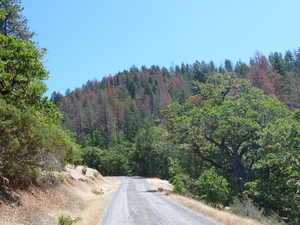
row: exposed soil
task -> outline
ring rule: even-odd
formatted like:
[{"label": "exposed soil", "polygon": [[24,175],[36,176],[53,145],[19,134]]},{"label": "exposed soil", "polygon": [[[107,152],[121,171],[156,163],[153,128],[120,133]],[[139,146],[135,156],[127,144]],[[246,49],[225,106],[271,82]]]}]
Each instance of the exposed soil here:
[{"label": "exposed soil", "polygon": [[[13,225],[17,224],[32,225],[57,225],[59,216],[71,216],[72,218],[81,217],[82,221],[78,222],[79,225],[93,224],[97,224],[100,220],[113,194],[117,189],[120,183],[120,180],[113,178],[105,178],[95,170],[88,168],[86,175],[82,175],[82,166],[78,166],[75,170],[72,166],[67,166],[66,170],[63,174],[64,178],[64,183],[55,188],[50,188],[44,189],[36,187],[29,187],[28,190],[11,190],[7,188],[0,188],[0,225]],[[91,190],[101,190],[105,193],[101,195],[95,195]]]}]

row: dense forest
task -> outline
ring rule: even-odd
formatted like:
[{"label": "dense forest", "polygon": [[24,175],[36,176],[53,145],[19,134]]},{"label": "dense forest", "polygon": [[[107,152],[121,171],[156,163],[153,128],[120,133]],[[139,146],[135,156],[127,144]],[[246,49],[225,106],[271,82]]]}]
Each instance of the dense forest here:
[{"label": "dense forest", "polygon": [[55,181],[50,172],[62,170],[65,164],[84,164],[98,170],[104,175],[118,175],[157,177],[170,180],[175,191],[183,195],[192,195],[217,207],[239,205],[236,213],[251,217],[250,206],[256,206],[262,216],[274,218],[282,223],[299,224],[300,198],[299,168],[300,158],[300,49],[283,53],[275,52],[266,57],[257,51],[250,59],[249,63],[239,61],[235,63],[227,59],[219,66],[212,62],[196,61],[190,64],[173,65],[169,68],[153,65],[149,68],[133,66],[113,76],[104,77],[101,81],[95,79],[73,90],[67,89],[65,93],[54,92],[49,100],[44,95],[46,87],[43,81],[49,78],[43,60],[47,49],[38,49],[32,39],[35,34],[28,29],[26,19],[21,13],[20,1],[0,0],[0,133],[0,175],[9,178],[15,186],[33,183],[40,185]]}]

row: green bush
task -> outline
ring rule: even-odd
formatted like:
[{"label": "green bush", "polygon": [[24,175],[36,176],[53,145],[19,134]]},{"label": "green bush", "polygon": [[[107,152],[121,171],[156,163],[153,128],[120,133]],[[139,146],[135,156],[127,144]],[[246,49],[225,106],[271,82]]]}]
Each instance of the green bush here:
[{"label": "green bush", "polygon": [[127,157],[120,152],[117,151],[113,149],[108,150],[110,151],[106,150],[101,154],[99,169],[100,172],[106,176],[111,176],[109,175],[116,176],[123,176],[130,175],[131,171],[128,157]]},{"label": "green bush", "polygon": [[96,195],[103,195],[104,193],[102,189],[100,190],[92,190],[92,194],[93,193]]},{"label": "green bush", "polygon": [[172,180],[172,184],[174,188],[173,191],[179,194],[184,195],[186,194],[187,190],[185,187],[184,182],[180,179],[180,175],[175,176]]},{"label": "green bush", "polygon": [[79,221],[83,219],[80,217],[76,217],[75,219],[71,219],[71,217],[69,216],[66,217],[62,215],[59,217],[59,225],[71,225],[78,222]]},{"label": "green bush", "polygon": [[224,177],[218,175],[214,170],[215,169],[211,169],[203,172],[197,180],[196,181],[195,180],[193,193],[195,194],[205,201],[214,205],[221,204],[219,203],[224,204],[230,197],[230,190],[228,182]]}]

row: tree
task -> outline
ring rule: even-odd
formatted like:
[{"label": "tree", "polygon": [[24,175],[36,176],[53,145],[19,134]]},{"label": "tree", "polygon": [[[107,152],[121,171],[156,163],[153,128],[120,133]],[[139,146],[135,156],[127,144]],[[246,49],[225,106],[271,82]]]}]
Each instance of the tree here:
[{"label": "tree", "polygon": [[285,64],[287,69],[290,70],[293,68],[295,60],[294,61],[294,57],[291,51],[289,50],[287,51],[286,52],[284,58]]},{"label": "tree", "polygon": [[233,67],[231,61],[229,59],[225,59],[225,68],[227,72],[233,72]]},{"label": "tree", "polygon": [[211,72],[209,65],[207,65],[203,60],[201,63],[198,61],[197,61],[193,64],[194,68],[194,80],[199,81],[197,82],[205,83],[207,79],[207,77],[211,75],[212,74],[212,70]]},{"label": "tree", "polygon": [[154,177],[158,176],[165,179],[169,177],[169,159],[174,156],[174,147],[167,139],[167,134],[166,130],[165,130],[160,127],[154,127],[150,120],[146,119],[144,121],[144,127],[141,129],[136,138],[136,145],[135,143],[136,148],[134,154],[133,159],[139,164],[142,176],[149,176]]},{"label": "tree", "polygon": [[249,66],[245,63],[241,62],[241,60],[240,60],[236,63],[234,72],[236,73],[238,77],[243,78],[245,79],[247,75],[249,72]]},{"label": "tree", "polygon": [[63,99],[63,95],[58,92],[56,92],[54,91],[51,96],[50,101],[51,101],[57,106],[59,106],[59,104],[62,100]]},{"label": "tree", "polygon": [[6,37],[0,34],[0,47],[1,51],[0,56],[1,61],[0,62],[0,96],[7,101],[13,101],[18,102],[22,105],[27,105],[31,106],[40,104],[40,100],[47,89],[45,84],[42,81],[49,78],[48,72],[46,71],[42,60],[45,53],[46,49],[39,50],[29,42],[23,40],[19,40],[12,36],[10,37]]},{"label": "tree", "polygon": [[212,76],[211,76],[207,79],[207,83],[202,83],[195,81],[193,84],[194,92],[198,94],[199,95],[202,102],[202,104],[206,102],[211,102],[209,103],[213,105],[216,104],[220,104],[228,95],[232,94],[237,95],[242,91],[247,90],[245,89],[249,88],[249,84],[246,80],[242,79],[236,79],[236,75],[233,73],[228,73],[220,74],[222,73],[217,73]]},{"label": "tree", "polygon": [[15,36],[19,39],[21,39],[29,41],[35,34],[35,32],[30,31],[29,27],[27,26],[28,20],[21,14],[24,8],[19,4],[21,4],[21,0],[0,0],[0,34],[2,34],[6,36]]},{"label": "tree", "polygon": [[282,85],[283,77],[274,70],[267,59],[261,53],[257,52],[256,52],[253,60],[253,64],[250,68],[250,72],[248,73],[248,77],[252,85],[261,89],[265,91],[263,92],[268,95],[271,94],[275,95],[279,100],[282,95],[279,94],[284,92],[284,85]]},{"label": "tree", "polygon": [[259,142],[263,156],[254,170],[254,172],[256,179],[246,185],[246,190],[245,192],[261,206],[268,206],[265,212],[269,214],[273,211],[277,213],[281,218],[285,218],[290,224],[299,224],[300,196],[299,197],[300,186],[299,182],[300,176],[300,168],[299,170],[300,156],[299,152],[300,144],[300,138],[299,110],[295,110],[293,114],[287,117],[279,118],[272,123],[268,123],[264,130],[260,134]]},{"label": "tree", "polygon": [[174,103],[166,107],[164,114],[167,120],[167,126],[169,131],[172,135],[174,141],[181,144],[188,144],[197,154],[202,160],[217,168],[221,169],[225,172],[234,174],[240,186],[243,187],[246,182],[250,181],[252,174],[252,168],[261,156],[260,151],[260,146],[257,142],[260,133],[268,123],[272,123],[277,118],[283,118],[288,115],[287,109],[277,100],[272,97],[263,95],[262,91],[254,88],[250,88],[234,97],[228,97],[218,104],[211,104],[208,102],[201,108],[194,107],[192,109],[188,109],[192,106],[188,103],[181,105]]},{"label": "tree", "polygon": [[133,141],[135,137],[138,133],[141,123],[141,119],[138,111],[135,105],[133,103],[130,105],[125,107],[124,112],[124,133],[127,140],[132,141]]},{"label": "tree", "polygon": [[22,109],[29,109],[45,119],[57,122],[61,117],[61,115],[53,103],[47,100],[47,97],[43,96],[47,89],[47,88],[43,81],[49,78],[49,74],[45,69],[43,57],[46,52],[46,49],[38,50],[34,45],[27,41],[21,40],[13,36],[7,37],[0,34],[0,99],[4,99],[8,103],[13,104]]},{"label": "tree", "polygon": [[273,69],[277,71],[280,75],[285,76],[286,74],[286,65],[284,61],[283,57],[281,53],[275,52],[276,53],[271,53],[269,57],[270,62],[272,65]]}]

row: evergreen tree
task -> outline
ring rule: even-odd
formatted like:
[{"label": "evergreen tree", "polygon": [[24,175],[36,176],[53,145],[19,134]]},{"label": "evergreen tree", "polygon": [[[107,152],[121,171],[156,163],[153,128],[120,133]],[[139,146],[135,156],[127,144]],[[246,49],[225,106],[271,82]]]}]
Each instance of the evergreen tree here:
[{"label": "evergreen tree", "polygon": [[29,41],[35,34],[35,32],[30,31],[29,27],[27,26],[28,20],[22,15],[23,7],[21,7],[21,0],[0,0],[0,10],[1,14],[0,19],[0,33],[6,36],[10,36],[13,35],[17,37],[19,39],[21,39]]},{"label": "evergreen tree", "polygon": [[227,59],[225,59],[225,68],[227,72],[233,72],[233,69],[231,61]]}]

